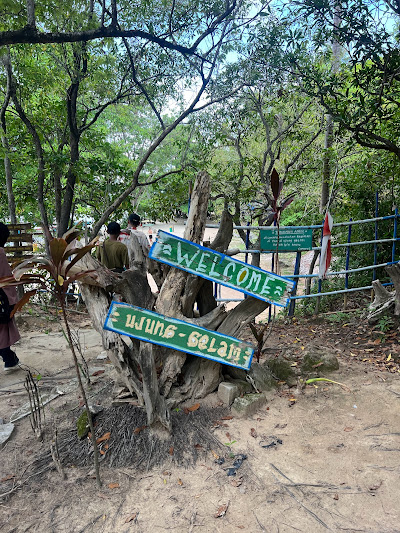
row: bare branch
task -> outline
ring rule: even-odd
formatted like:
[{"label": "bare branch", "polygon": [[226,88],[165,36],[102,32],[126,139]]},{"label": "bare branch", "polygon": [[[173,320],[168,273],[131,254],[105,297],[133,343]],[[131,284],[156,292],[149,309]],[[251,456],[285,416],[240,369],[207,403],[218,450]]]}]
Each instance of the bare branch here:
[{"label": "bare branch", "polygon": [[137,187],[145,187],[152,184],[156,183],[161,180],[168,176],[181,173],[184,170],[181,168],[179,169],[167,172],[163,174],[152,180],[145,183],[137,183]]}]

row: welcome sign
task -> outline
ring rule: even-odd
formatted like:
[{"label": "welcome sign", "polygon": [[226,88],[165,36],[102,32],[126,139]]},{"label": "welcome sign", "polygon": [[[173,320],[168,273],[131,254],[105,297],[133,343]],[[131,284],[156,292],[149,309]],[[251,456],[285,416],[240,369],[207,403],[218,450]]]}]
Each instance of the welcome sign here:
[{"label": "welcome sign", "polygon": [[255,347],[251,344],[215,331],[209,330],[184,321],[162,315],[151,311],[127,304],[118,302],[112,302],[103,328],[112,331],[145,341],[216,361],[225,364],[249,370]]},{"label": "welcome sign", "polygon": [[156,241],[152,246],[149,253],[149,257],[155,260],[172,266],[237,290],[254,297],[284,307],[288,305],[290,293],[294,284],[290,279],[282,277],[253,266],[192,242],[160,230]]}]

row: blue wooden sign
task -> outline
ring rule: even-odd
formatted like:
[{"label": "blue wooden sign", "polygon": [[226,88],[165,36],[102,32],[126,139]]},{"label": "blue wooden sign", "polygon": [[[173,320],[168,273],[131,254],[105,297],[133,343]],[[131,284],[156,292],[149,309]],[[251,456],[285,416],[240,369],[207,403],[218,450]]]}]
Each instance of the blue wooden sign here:
[{"label": "blue wooden sign", "polygon": [[290,294],[294,284],[292,280],[266,271],[205,247],[199,245],[170,233],[159,230],[156,241],[152,246],[148,256],[153,259],[237,290],[254,297],[284,307],[288,306]]},{"label": "blue wooden sign", "polygon": [[162,315],[142,308],[119,302],[112,302],[104,325],[104,329],[112,331],[148,342],[198,356],[228,365],[249,370],[254,351],[253,345],[247,342],[180,320]]}]

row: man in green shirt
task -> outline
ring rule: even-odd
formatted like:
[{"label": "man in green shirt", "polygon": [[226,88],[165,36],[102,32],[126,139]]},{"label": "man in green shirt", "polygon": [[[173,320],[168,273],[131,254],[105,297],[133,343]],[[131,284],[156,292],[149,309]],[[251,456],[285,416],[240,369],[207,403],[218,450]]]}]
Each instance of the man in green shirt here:
[{"label": "man in green shirt", "polygon": [[116,272],[121,272],[124,270],[129,268],[129,261],[128,250],[126,246],[117,240],[121,231],[120,225],[116,222],[110,222],[107,227],[107,233],[109,234],[109,238],[101,245],[97,249],[96,256],[98,260],[108,268]]}]

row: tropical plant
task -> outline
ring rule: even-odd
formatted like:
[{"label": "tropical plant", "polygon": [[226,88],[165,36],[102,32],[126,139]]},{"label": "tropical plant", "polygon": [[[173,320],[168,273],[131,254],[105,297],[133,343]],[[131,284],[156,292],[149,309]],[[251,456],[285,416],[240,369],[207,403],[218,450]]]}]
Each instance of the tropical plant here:
[{"label": "tropical plant", "polygon": [[[86,393],[82,381],[79,364],[72,335],[65,304],[66,296],[70,284],[80,279],[90,276],[95,271],[89,270],[74,272],[74,267],[95,245],[97,238],[84,247],[77,247],[76,240],[80,232],[77,228],[72,228],[60,238],[54,238],[46,226],[44,229],[48,245],[49,252],[48,256],[35,256],[20,263],[13,271],[13,276],[0,278],[0,287],[24,285],[34,285],[46,288],[54,295],[62,311],[63,320],[65,325],[65,333],[73,359],[80,390],[85,407],[89,424],[94,455],[94,462],[97,484],[101,486],[99,471],[98,453],[93,422]],[[37,291],[37,286],[24,295],[14,308],[13,314],[21,309]]]}]

